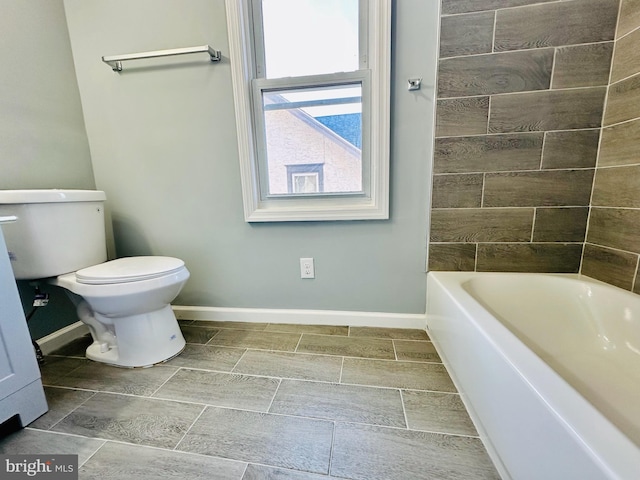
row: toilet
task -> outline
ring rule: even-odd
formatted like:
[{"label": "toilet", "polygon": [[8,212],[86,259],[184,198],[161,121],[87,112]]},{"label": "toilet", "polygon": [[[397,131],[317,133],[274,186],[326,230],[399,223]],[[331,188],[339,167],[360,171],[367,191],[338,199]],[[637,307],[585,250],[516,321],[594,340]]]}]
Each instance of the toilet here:
[{"label": "toilet", "polygon": [[17,280],[44,280],[65,289],[77,309],[79,319],[88,326],[93,341],[86,351],[87,359],[122,367],[146,367],[169,360],[184,350],[185,342],[170,304],[177,296],[189,277],[189,272],[181,259],[163,256],[149,256],[127,257],[107,261],[104,216],[105,193],[101,191],[43,189],[39,190],[0,190],[0,216],[17,216],[17,222],[5,225],[4,232],[14,275]]}]

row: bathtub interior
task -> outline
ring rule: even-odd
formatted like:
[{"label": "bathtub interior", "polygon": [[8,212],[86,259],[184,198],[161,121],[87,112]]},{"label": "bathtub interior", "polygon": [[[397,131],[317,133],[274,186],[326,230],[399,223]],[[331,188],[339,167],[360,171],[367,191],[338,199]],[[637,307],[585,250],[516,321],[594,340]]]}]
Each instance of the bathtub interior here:
[{"label": "bathtub interior", "polygon": [[[429,272],[427,286],[427,322],[429,334],[452,377],[493,460],[503,479],[532,480],[541,478],[619,479],[636,478],[640,459],[640,448],[586,399],[542,358],[549,353],[540,350],[536,353],[524,344],[533,342],[537,335],[522,329],[522,325],[509,328],[495,317],[515,312],[529,315],[532,311],[540,326],[550,323],[553,327],[558,317],[558,305],[550,299],[565,300],[572,295],[555,284],[548,290],[544,283],[557,275],[459,272]],[[567,340],[575,335],[566,327],[553,330],[545,336]],[[623,298],[614,294],[605,298],[614,299],[619,311],[627,311],[621,305]],[[574,281],[580,277],[566,274],[557,276]],[[525,300],[512,296],[515,291]],[[593,290],[592,295],[607,294]],[[569,289],[577,286],[571,282]],[[584,292],[583,285],[577,289]]]},{"label": "bathtub interior", "polygon": [[580,276],[498,274],[489,274],[464,281],[461,286],[537,355],[542,359],[636,444],[640,447],[640,297],[617,288]]}]

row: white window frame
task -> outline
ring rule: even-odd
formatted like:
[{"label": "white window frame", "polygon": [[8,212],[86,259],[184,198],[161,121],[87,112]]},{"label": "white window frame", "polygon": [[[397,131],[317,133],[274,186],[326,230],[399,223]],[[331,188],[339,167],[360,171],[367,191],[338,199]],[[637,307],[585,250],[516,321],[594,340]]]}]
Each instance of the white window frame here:
[{"label": "white window frame", "polygon": [[[257,76],[252,47],[252,24],[248,2],[252,0],[225,0],[229,41],[229,52],[238,137],[238,143],[245,222],[389,219],[390,99],[391,17],[391,0],[368,0],[368,36],[367,40],[368,52],[367,63],[370,79],[369,84],[370,94],[366,100],[363,90],[363,153],[368,150],[370,164],[362,195],[331,195],[293,196],[285,198],[271,198],[261,195],[256,136],[256,123],[252,109],[252,83]],[[368,104],[369,114],[365,120],[365,100]],[[368,120],[369,128],[364,131]]]}]

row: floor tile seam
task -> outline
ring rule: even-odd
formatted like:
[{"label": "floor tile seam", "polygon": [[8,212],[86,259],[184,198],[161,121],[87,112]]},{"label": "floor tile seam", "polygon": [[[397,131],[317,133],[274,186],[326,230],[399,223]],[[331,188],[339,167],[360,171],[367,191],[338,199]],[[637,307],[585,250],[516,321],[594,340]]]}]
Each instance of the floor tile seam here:
[{"label": "floor tile seam", "polygon": [[420,360],[406,359],[400,358],[396,361],[403,362],[413,363],[420,364],[438,364],[443,365],[443,363],[442,362],[427,360]]},{"label": "floor tile seam", "polygon": [[[460,393],[458,391],[454,392],[450,392],[444,391],[425,389],[407,388],[401,388],[402,391],[409,392],[431,393],[454,395],[460,397]],[[465,409],[466,411],[466,406]]]},{"label": "floor tile seam", "polygon": [[270,411],[274,403],[279,390],[282,384],[282,379],[280,379],[276,388],[274,391],[273,395],[269,404],[266,410],[266,413],[270,413]]},{"label": "floor tile seam", "polygon": [[[354,383],[345,383],[340,381],[320,380],[313,378],[303,378],[289,377],[270,375],[264,375],[235,371],[237,372],[230,372],[215,370],[210,370],[199,368],[181,367],[181,370],[194,370],[209,373],[217,373],[225,375],[243,376],[257,378],[264,378],[272,380],[279,380],[278,387],[275,389],[278,390],[283,381],[296,382],[318,383],[326,385],[347,386],[367,388],[372,388],[380,390],[398,390],[402,387],[392,387],[380,385],[369,385]],[[158,391],[156,390],[149,398],[161,398],[159,397],[153,397]],[[408,390],[425,391],[418,389],[404,389]]]},{"label": "floor tile seam", "polygon": [[[343,353],[333,353],[319,352],[299,350],[301,339],[297,343],[293,350],[289,349],[259,348],[252,346],[234,346],[211,343],[216,338],[214,337],[205,344],[193,344],[198,345],[217,347],[221,347],[241,349],[278,353],[308,354],[309,355],[337,356],[341,356],[364,359],[398,361],[406,361],[404,360],[397,360],[394,358],[385,358],[378,357],[346,355]],[[440,362],[429,362],[411,361],[415,363],[442,363]],[[391,346],[393,349],[393,342],[389,340]],[[307,335],[306,333],[301,335]],[[395,357],[395,350],[394,352],[394,357]]]},{"label": "floor tile seam", "polygon": [[57,421],[50,426],[47,430],[51,430],[59,424],[65,419],[71,415],[77,410],[84,405],[90,400],[96,396],[98,392],[89,390],[85,390],[75,389],[78,391],[86,391],[92,393],[88,398],[83,401],[71,410],[65,415]]},{"label": "floor tile seam", "polygon": [[305,332],[304,335],[307,335],[319,337],[340,338],[344,339],[367,340],[378,340],[391,341],[394,339],[390,337],[361,336],[357,335],[351,335],[351,333],[348,335],[336,335],[316,333],[311,333]]},{"label": "floor tile seam", "polygon": [[[325,474],[312,472],[304,470],[299,470],[292,467],[285,467],[287,466],[269,464],[262,462],[253,460],[255,461],[247,461],[247,468],[252,465],[254,466],[261,467],[289,472],[293,472],[296,474],[303,474],[314,475],[320,477],[324,477],[328,479],[342,479],[349,480],[348,477],[331,477],[329,473]],[[244,475],[241,479],[244,479]],[[268,477],[271,478],[276,478],[274,477]]]},{"label": "floor tile seam", "polygon": [[398,363],[420,364],[424,364],[445,365],[441,362],[428,361],[406,360],[401,360],[380,358],[370,357],[360,357],[348,355],[341,355],[345,358],[364,360],[369,360],[389,362]]},{"label": "floor tile seam", "polygon": [[443,393],[458,394],[458,392],[449,392],[440,390],[426,389],[406,388],[408,387],[396,386],[361,384],[344,382],[343,385],[351,385],[356,386],[371,387],[385,389],[396,389],[412,391],[420,392],[437,393]]},{"label": "floor tile seam", "polygon": [[245,372],[240,370],[228,371],[214,370],[210,370],[205,368],[184,366],[184,369],[194,370],[198,370],[206,372],[228,374],[241,375],[245,376],[260,377],[270,379],[290,380],[309,381],[313,382],[334,383],[341,383],[337,380],[325,380],[314,378],[307,378],[277,375],[273,375],[257,373]]},{"label": "floor tile seam", "polygon": [[192,325],[190,326],[201,328],[207,328],[216,329],[220,331],[215,333],[217,335],[222,331],[230,332],[235,332],[239,331],[246,332],[263,333],[276,334],[274,335],[283,334],[302,334],[302,332],[284,331],[267,331],[266,327],[261,329],[253,328],[239,328],[225,327],[217,325],[216,326],[198,325]]},{"label": "floor tile seam", "polygon": [[369,385],[352,383],[334,382],[319,380],[294,379],[290,379],[282,377],[279,377],[283,380],[290,380],[298,382],[304,382],[324,384],[328,385],[343,386],[359,387],[364,388],[370,388],[382,390],[399,390],[401,387],[394,387],[374,385]]},{"label": "floor tile seam", "polygon": [[92,437],[71,433],[39,429],[32,427],[27,426],[23,429],[34,432],[35,434],[50,433],[55,435],[59,435],[69,437],[81,438],[81,439],[101,441],[103,443],[97,447],[95,451],[82,463],[78,465],[78,469],[84,465],[110,440],[100,438]]},{"label": "floor tile seam", "polygon": [[[261,349],[250,347],[244,347],[248,351],[263,352],[280,354],[281,353],[285,353],[298,355],[303,356],[303,355],[318,356],[330,357],[343,356],[341,355],[335,355],[322,353],[308,352],[288,351],[268,349]],[[231,348],[237,348],[235,347],[228,347]]]},{"label": "floor tile seam", "polygon": [[[89,361],[85,356],[79,357],[81,356],[56,355],[46,355],[45,357],[65,358],[82,360],[87,362]],[[88,364],[89,363],[85,363],[75,367],[69,371],[61,375],[60,374],[60,378],[66,377],[67,376],[74,372],[78,369]],[[46,359],[45,361],[45,367],[46,365]]]},{"label": "floor tile seam", "polygon": [[208,406],[204,405],[201,410],[199,414],[196,417],[191,423],[191,424],[185,431],[185,432],[180,439],[179,439],[171,450],[173,451],[177,451],[177,449],[180,444],[191,430],[197,421],[201,418],[205,411],[206,411],[207,407]]},{"label": "floor tile seam", "polygon": [[206,408],[211,407],[216,408],[238,410],[261,414],[268,413],[264,410],[259,410],[248,408],[241,408],[232,406],[211,404],[200,401],[200,402],[191,400],[179,399],[172,398],[168,397],[139,397],[154,400],[158,400],[176,403],[192,405],[198,406]]},{"label": "floor tile seam", "polygon": [[[301,379],[272,375],[250,373],[238,371],[225,371],[221,370],[209,369],[198,367],[183,366],[179,369],[186,370],[191,370],[200,371],[208,373],[215,373],[231,375],[255,377],[262,378],[282,380],[282,379],[291,380],[301,380]],[[322,380],[308,380],[310,381],[327,382]]]},{"label": "floor tile seam", "polygon": [[[319,355],[323,355],[335,357],[351,358],[355,359],[368,360],[382,360],[395,362],[397,361],[394,357],[393,359],[389,358],[371,357],[367,357],[350,355],[343,353],[314,353]],[[312,352],[299,351],[294,353],[307,354],[315,354]],[[421,361],[417,363],[422,363]]]},{"label": "floor tile seam", "polygon": [[[315,422],[328,423],[333,423],[337,420],[327,418],[298,415],[287,413],[274,412],[251,410],[252,409],[234,407],[213,405],[206,405],[206,409],[211,408],[221,409],[228,410],[232,410],[240,412],[245,412],[257,414],[263,416],[281,417],[302,420],[310,420]],[[357,421],[352,423],[358,423]]]},{"label": "floor tile seam", "polygon": [[[312,331],[307,332],[299,330],[273,330],[275,329],[269,330],[267,329],[263,331],[266,333],[296,333],[300,334],[319,335],[329,336],[336,337],[347,337],[349,334],[335,333],[330,333],[310,332]],[[338,326],[327,326],[330,327],[340,327]],[[304,324],[299,326],[305,326]],[[307,325],[310,326],[315,326],[313,325]]]},{"label": "floor tile seam", "polygon": [[332,463],[333,459],[335,442],[336,430],[336,422],[334,421],[333,423],[331,439],[330,447],[329,452],[329,462],[327,475],[331,477]]},{"label": "floor tile seam", "polygon": [[212,368],[212,369],[200,367],[190,366],[184,366],[184,365],[179,367],[179,370],[190,370],[201,371],[211,373],[232,374],[238,374],[236,373],[231,371],[223,370]]},{"label": "floor tile seam", "polygon": [[[428,430],[413,428],[407,428],[407,431],[414,432],[418,432],[434,434],[449,436],[456,437],[466,438],[477,439],[482,441],[479,435],[475,435],[459,433],[449,432],[432,429]],[[484,443],[483,446],[484,448]]]},{"label": "floor tile seam", "polygon": [[183,368],[181,367],[177,367],[175,371],[163,382],[150,394],[151,398],[156,393],[170,380],[178,374],[178,372]]},{"label": "floor tile seam", "polygon": [[185,325],[183,324],[178,326],[183,327],[190,327],[200,329],[205,329],[216,330],[215,334],[217,334],[219,330],[223,329],[223,327],[216,326],[212,325],[194,324],[189,324]]},{"label": "floor tile seam", "polygon": [[405,402],[403,393],[402,389],[398,389],[399,391],[402,408],[403,414],[404,419],[406,428],[409,429],[409,425],[408,416],[406,410]]},{"label": "floor tile seam", "polygon": [[243,480],[245,477],[247,471],[250,464],[249,462],[245,462],[245,465],[243,470],[238,480]]},{"label": "floor tile seam", "polygon": [[[200,319],[198,320],[192,320],[193,323],[190,325],[195,326],[209,328],[217,328],[227,330],[243,330],[256,331],[261,332],[270,324],[266,323],[263,327],[257,328],[251,328],[233,327],[222,325],[228,323],[234,323],[232,322],[227,322],[220,320],[206,320]],[[256,325],[262,322],[235,322],[236,324],[251,325]],[[201,322],[200,324],[196,324],[195,322]]]},{"label": "floor tile seam", "polygon": [[[85,465],[105,446],[108,442],[108,440],[104,440],[102,444],[83,462],[78,464],[78,469],[82,468]],[[88,437],[86,438],[90,438],[92,437]]]},{"label": "floor tile seam", "polygon": [[[178,450],[174,448],[161,447],[154,445],[143,444],[114,439],[108,439],[104,440],[104,444],[110,443],[129,446],[140,447],[170,453],[175,453],[198,457],[210,459],[212,458],[243,464],[248,464],[248,462],[218,456],[183,450]],[[77,435],[73,436],[79,436],[83,438],[96,439],[93,437],[89,437]]]},{"label": "floor tile seam", "polygon": [[[242,350],[246,351],[248,349],[245,347],[239,347],[227,346],[221,345],[209,344],[209,340],[207,343],[202,343],[186,342],[186,345],[190,345],[202,347],[210,347],[223,349],[236,350]],[[173,357],[176,358],[178,357]]]},{"label": "floor tile seam", "polygon": [[386,340],[393,341],[397,340],[399,341],[422,342],[427,342],[430,340],[424,339],[411,339],[407,338],[385,337],[381,337],[363,336],[359,336],[355,335],[357,336],[352,336],[348,338],[359,339],[382,340]]},{"label": "floor tile seam", "polygon": [[391,340],[404,342],[421,343],[434,343],[429,339],[410,339],[398,338],[394,338]]},{"label": "floor tile seam", "polygon": [[82,390],[85,391],[91,391],[95,393],[91,398],[95,398],[96,394],[114,395],[139,399],[162,401],[181,404],[186,404],[202,406],[209,406],[201,402],[196,402],[185,400],[177,400],[169,398],[159,397],[153,397],[149,395],[133,394],[121,392],[117,392],[104,390]]},{"label": "floor tile seam", "polygon": [[[269,351],[283,353],[298,353],[293,350],[278,350],[271,348],[257,348],[254,346],[234,346],[215,344],[210,341],[202,345],[208,346],[221,347],[241,349],[249,350],[264,351]],[[211,339],[212,341],[215,337]]]},{"label": "floor tile seam", "polygon": [[344,425],[363,426],[362,425],[385,429],[393,430],[401,432],[420,433],[436,434],[438,435],[462,438],[468,438],[481,440],[479,436],[475,435],[462,434],[456,433],[443,432],[434,430],[422,430],[382,425],[368,424],[357,422],[344,421],[340,420],[335,420],[334,423],[336,428],[339,424]]},{"label": "floor tile seam", "polygon": [[25,426],[23,430],[27,430],[39,434],[44,433],[48,433],[57,435],[66,436],[84,439],[102,440],[106,442],[110,439],[104,439],[95,437],[91,437],[84,435],[73,433],[57,431],[39,429],[39,428],[29,426]]},{"label": "floor tile seam", "polygon": [[[229,372],[230,373],[238,373],[234,371],[236,370],[236,369],[242,360],[246,355],[249,350],[245,348],[243,352],[237,360]],[[187,368],[191,368],[189,367],[184,367]]]},{"label": "floor tile seam", "polygon": [[[255,412],[258,413],[263,413],[266,415],[270,415],[307,420],[318,421],[330,423],[333,423],[335,428],[335,423],[347,423],[356,425],[360,425],[378,427],[392,428],[405,431],[409,430],[406,425],[404,426],[395,426],[386,424],[369,422],[357,420],[349,420],[327,417],[298,414],[281,412],[273,412],[270,411],[266,412]],[[239,411],[244,409],[235,409]],[[251,410],[243,410],[252,412]]]},{"label": "floor tile seam", "polygon": [[57,388],[69,390],[85,391],[87,392],[100,393],[103,391],[99,390],[80,387],[73,387],[58,385],[51,384],[47,384],[43,383],[43,387],[53,388]]}]

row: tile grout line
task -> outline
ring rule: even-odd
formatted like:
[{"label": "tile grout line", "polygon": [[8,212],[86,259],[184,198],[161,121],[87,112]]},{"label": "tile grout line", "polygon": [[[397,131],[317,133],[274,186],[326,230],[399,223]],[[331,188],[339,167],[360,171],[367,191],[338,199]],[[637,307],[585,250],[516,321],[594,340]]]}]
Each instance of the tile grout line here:
[{"label": "tile grout line", "polygon": [[333,424],[331,440],[330,446],[329,461],[328,469],[327,474],[329,476],[331,475],[331,471],[334,451],[335,442],[337,426],[337,421],[335,420],[331,423]]},{"label": "tile grout line", "polygon": [[[540,4],[534,4],[528,4],[498,7],[493,9],[486,9],[466,11],[462,12],[450,13],[443,13],[442,16],[449,16],[470,15],[477,14],[494,10],[496,11],[501,10],[512,10],[528,8],[535,6],[540,6]],[[559,4],[567,0],[557,0],[553,1],[548,1],[543,4],[545,5]]]},{"label": "tile grout line", "polygon": [[268,414],[272,414],[270,411],[272,407],[278,392],[282,384],[283,380],[282,378],[279,378],[278,385],[275,390],[272,398],[265,412],[264,413]]},{"label": "tile grout line", "polygon": [[476,57],[512,54],[521,54],[531,52],[538,52],[544,50],[565,48],[586,47],[594,45],[610,44],[614,42],[614,40],[603,40],[601,41],[578,43],[573,43],[558,45],[550,45],[535,47],[504,50],[493,50],[489,52],[483,52],[464,54],[459,54],[440,57],[440,60],[445,62],[451,60],[458,60]]},{"label": "tile grout line", "polygon": [[249,350],[248,348],[245,348],[243,353],[242,354],[235,363],[234,365],[229,372],[230,373],[236,373],[236,369],[239,364],[245,356]]},{"label": "tile grout line", "polygon": [[[363,426],[372,427],[382,429],[386,429],[398,431],[403,432],[420,432],[436,434],[445,436],[467,438],[480,439],[479,435],[474,435],[459,433],[446,432],[438,430],[430,430],[410,429],[392,426],[375,424],[371,424],[351,421],[344,421],[328,420],[332,422],[341,423],[346,425]],[[312,418],[310,417],[302,417],[305,418]]]},{"label": "tile grout line", "polygon": [[83,462],[78,464],[78,470],[85,465],[109,442],[109,440],[104,440],[102,444]]},{"label": "tile grout line", "polygon": [[178,451],[177,449],[180,444],[186,437],[195,424],[201,417],[204,413],[208,407],[208,405],[202,405],[202,409],[201,411],[194,420],[184,434],[175,445],[172,449],[169,450],[174,451]]},{"label": "tile grout line", "polygon": [[71,388],[67,388],[70,390],[83,391],[91,391],[94,393],[86,399],[57,421],[48,428],[45,430],[50,431],[61,422],[66,418],[72,414],[81,407],[85,404],[91,399],[101,392],[89,390],[79,390]]},{"label": "tile grout line", "polygon": [[184,368],[182,367],[173,367],[177,369],[176,370],[149,395],[149,398],[155,398],[154,395],[170,380],[181,370]]},{"label": "tile grout line", "polygon": [[548,90],[554,90],[553,86],[554,80],[554,76],[558,54],[559,46],[554,46],[553,49],[552,64],[550,74],[549,82],[549,86]]},{"label": "tile grout line", "polygon": [[400,388],[398,389],[400,396],[401,404],[402,406],[405,423],[407,430],[410,430],[409,425],[408,418],[406,410],[404,397],[403,392],[404,391]]}]

